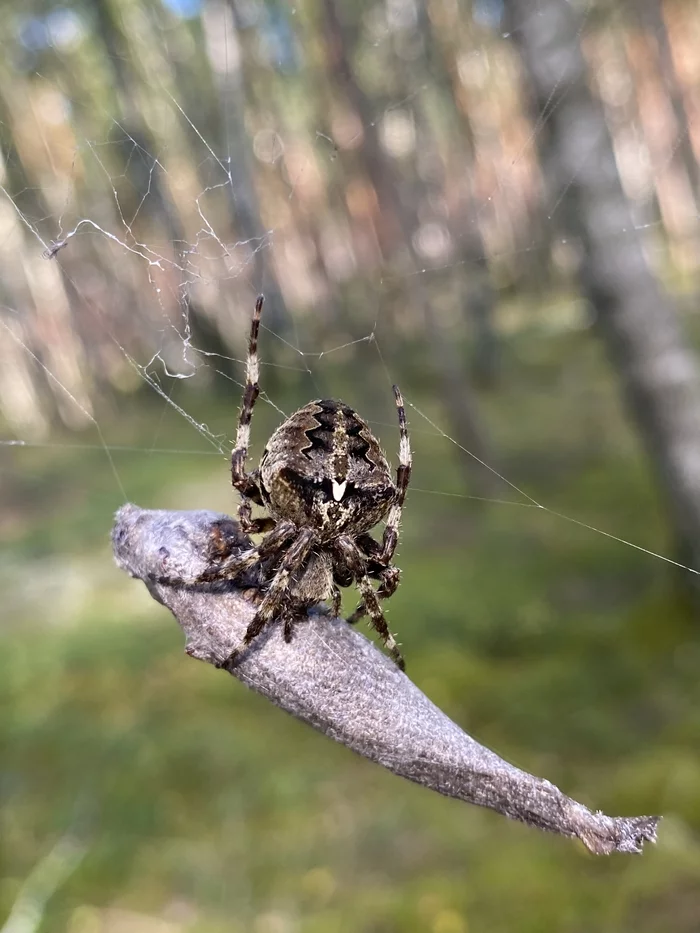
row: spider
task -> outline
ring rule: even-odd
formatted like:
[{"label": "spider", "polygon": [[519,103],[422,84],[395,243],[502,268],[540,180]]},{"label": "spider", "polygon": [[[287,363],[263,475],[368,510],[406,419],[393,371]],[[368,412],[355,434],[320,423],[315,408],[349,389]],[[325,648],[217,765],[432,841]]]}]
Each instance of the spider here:
[{"label": "spider", "polygon": [[[199,578],[207,582],[235,578],[248,571],[263,569],[264,595],[239,647],[220,666],[229,666],[275,617],[281,619],[285,641],[291,641],[294,624],[311,606],[330,600],[336,618],[340,610],[340,588],[356,584],[362,600],[347,621],[352,624],[367,615],[397,666],[404,671],[404,660],[382,612],[380,601],[393,595],[399,583],[400,570],[391,563],[398,541],[398,528],[411,473],[411,452],[402,396],[397,386],[393,386],[400,431],[399,461],[395,483],[386,458],[368,425],[351,407],[338,400],[327,399],[312,401],[288,417],[270,437],[258,468],[246,473],[252,414],[259,391],[258,336],[264,297],[258,296],[252,320],[246,366],[246,382],[232,457],[232,485],[241,495],[238,517],[244,534],[264,534],[260,544],[224,557]],[[386,523],[381,544],[368,533],[385,517]],[[252,518],[252,504],[265,507],[268,516]],[[380,582],[377,590],[372,586],[371,578]]]}]

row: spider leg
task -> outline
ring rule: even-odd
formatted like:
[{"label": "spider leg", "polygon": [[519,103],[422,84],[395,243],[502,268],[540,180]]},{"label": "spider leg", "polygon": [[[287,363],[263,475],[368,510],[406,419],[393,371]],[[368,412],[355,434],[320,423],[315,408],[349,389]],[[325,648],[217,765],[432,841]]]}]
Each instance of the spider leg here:
[{"label": "spider leg", "polygon": [[381,554],[375,559],[386,566],[393,557],[398,541],[398,530],[406,494],[410,480],[412,465],[412,460],[409,436],[407,426],[403,399],[398,386],[394,384],[393,389],[400,430],[399,463],[397,468],[396,491],[396,497],[389,511],[383,538]]},{"label": "spider leg", "polygon": [[362,597],[362,602],[370,619],[372,625],[379,635],[390,654],[400,670],[405,670],[405,663],[394,638],[389,629],[381,608],[378,597],[367,575],[365,560],[354,541],[347,535],[341,535],[337,541],[337,546],[343,555],[347,564],[354,576]]},{"label": "spider leg", "polygon": [[[396,592],[400,581],[401,572],[398,567],[391,566],[384,566],[380,563],[382,552],[382,546],[370,534],[364,533],[357,536],[355,540],[362,555],[368,558],[367,565],[367,574],[370,578],[380,580],[380,585],[375,595],[381,600],[388,598]],[[367,614],[364,602],[360,602],[350,617],[346,620],[349,624],[354,625]]]},{"label": "spider leg", "polygon": [[[376,592],[376,596],[378,600],[389,598],[395,593],[400,581],[400,568],[392,567],[383,568],[373,573],[368,572],[368,576],[375,576],[380,580],[380,585]],[[368,613],[364,600],[363,599],[346,621],[353,626]]]},{"label": "spider leg", "polygon": [[[220,666],[227,666],[234,662],[244,647],[248,645],[260,634],[270,621],[286,607],[288,586],[290,577],[303,563],[310,551],[315,537],[311,529],[302,529],[287,551],[273,579],[269,589],[248,627],[244,637],[242,647],[234,650]],[[291,638],[293,623],[291,616],[286,616],[284,629],[285,639]]]},{"label": "spider leg", "polygon": [[254,547],[238,553],[232,554],[220,561],[214,562],[197,578],[196,583],[213,582],[232,579],[286,545],[297,533],[296,525],[290,521],[282,521],[265,537],[258,547]]},{"label": "spider leg", "polygon": [[362,554],[368,558],[370,564],[379,562],[382,552],[382,547],[379,542],[374,539],[369,533],[362,533],[356,536],[355,540]]},{"label": "spider leg", "polygon": [[238,423],[235,447],[232,453],[231,464],[232,485],[241,493],[242,500],[239,512],[241,523],[245,530],[251,520],[250,499],[258,504],[263,504],[255,473],[248,474],[245,469],[250,439],[250,426],[254,406],[259,394],[259,363],[257,348],[260,320],[264,301],[263,296],[259,296],[256,301],[251,326],[246,363],[246,383]]},{"label": "spider leg", "polygon": [[[400,577],[400,569],[390,566],[397,545],[399,525],[411,474],[412,464],[411,452],[403,399],[398,386],[394,385],[393,388],[400,429],[399,464],[397,468],[396,497],[390,508],[381,546],[368,533],[358,536],[357,543],[360,553],[364,553],[369,560],[366,571],[367,575],[380,580],[380,585],[376,593],[372,590],[375,600],[389,598],[397,589]],[[353,625],[367,614],[372,615],[366,600],[362,600],[347,621]]]},{"label": "spider leg", "polygon": [[332,614],[332,618],[338,618],[340,614],[342,598],[340,590],[336,584],[334,584],[333,589]]},{"label": "spider leg", "polygon": [[[262,517],[254,519],[250,518],[248,514],[250,509],[249,500],[246,503],[242,502],[239,508],[239,520],[243,531],[247,534],[266,534],[275,528],[277,523],[272,517]],[[245,504],[247,506],[245,516],[241,517],[241,512],[244,508]]]},{"label": "spider leg", "polygon": [[[393,571],[400,577],[400,570],[392,566],[390,561],[385,562],[383,556],[382,545],[378,542],[368,533],[364,533],[356,536],[355,541],[361,554],[367,559],[367,574],[371,579],[384,580],[387,570]],[[394,593],[398,585],[398,578],[396,583],[388,596]]]}]

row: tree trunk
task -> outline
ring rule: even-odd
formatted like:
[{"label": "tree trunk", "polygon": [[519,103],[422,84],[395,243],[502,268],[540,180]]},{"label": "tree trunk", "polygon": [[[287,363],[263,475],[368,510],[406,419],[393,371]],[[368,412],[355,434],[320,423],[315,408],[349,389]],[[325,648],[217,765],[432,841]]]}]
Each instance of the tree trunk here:
[{"label": "tree trunk", "polygon": [[700,209],[700,166],[696,158],[688,127],[688,116],[673,59],[673,54],[660,0],[643,0],[642,4],[635,1],[634,7],[643,26],[647,28],[656,41],[660,69],[676,124],[677,138],[671,158],[677,160],[681,169],[687,176],[696,214]]},{"label": "tree trunk", "polygon": [[670,516],[686,562],[700,570],[700,374],[695,356],[686,344],[676,312],[646,261],[641,233],[637,231],[618,174],[612,144],[601,103],[591,95],[580,43],[581,21],[567,0],[506,0],[508,28],[521,56],[535,115],[548,114],[537,134],[552,210],[561,215],[565,228],[580,243],[580,282],[596,313],[599,328],[620,376],[628,404],[670,506]]}]

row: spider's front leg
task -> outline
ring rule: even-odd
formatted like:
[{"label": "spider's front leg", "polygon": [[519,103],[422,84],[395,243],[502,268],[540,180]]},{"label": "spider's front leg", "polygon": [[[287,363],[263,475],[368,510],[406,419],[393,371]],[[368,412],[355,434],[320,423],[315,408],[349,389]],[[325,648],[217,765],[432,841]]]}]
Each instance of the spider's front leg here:
[{"label": "spider's front leg", "polygon": [[250,427],[255,403],[259,395],[259,362],[257,349],[260,321],[264,301],[263,296],[259,296],[256,301],[251,327],[246,362],[246,383],[238,423],[235,448],[232,453],[231,464],[232,484],[242,496],[239,508],[239,520],[242,528],[247,534],[263,533],[272,529],[276,523],[270,518],[252,520],[252,503],[263,505],[263,500],[260,492],[258,471],[246,473],[246,463],[250,440]]},{"label": "spider's front leg", "polygon": [[331,588],[332,600],[331,605],[328,611],[331,618],[339,618],[341,609],[342,597],[340,588],[346,588],[352,585],[354,581],[354,577],[347,566],[342,554],[337,550],[334,554],[332,551],[332,590]]},{"label": "spider's front leg", "polygon": [[238,510],[238,520],[242,530],[248,535],[259,534],[264,534],[274,529],[276,525],[275,519],[268,517],[264,517],[252,518],[252,502],[262,504],[262,500],[257,483],[257,470],[250,476],[255,485],[247,488],[254,488],[254,493],[249,496],[241,493],[241,500]]},{"label": "spider's front leg", "polygon": [[[303,564],[311,550],[315,537],[314,533],[309,529],[302,529],[287,550],[264,598],[246,631],[242,646],[231,653],[219,666],[226,667],[235,662],[241,651],[251,643],[276,616],[282,616],[284,620],[284,629],[285,641],[290,639],[294,620],[287,613],[289,603],[287,593],[291,577]],[[265,540],[266,541],[276,532],[272,532]]]},{"label": "spider's front leg", "polygon": [[286,546],[297,534],[297,527],[292,521],[281,521],[274,528],[263,540],[258,547],[253,547],[233,553],[223,559],[213,560],[208,568],[196,579],[195,583],[209,583],[224,580],[232,580],[260,561],[266,559]]}]

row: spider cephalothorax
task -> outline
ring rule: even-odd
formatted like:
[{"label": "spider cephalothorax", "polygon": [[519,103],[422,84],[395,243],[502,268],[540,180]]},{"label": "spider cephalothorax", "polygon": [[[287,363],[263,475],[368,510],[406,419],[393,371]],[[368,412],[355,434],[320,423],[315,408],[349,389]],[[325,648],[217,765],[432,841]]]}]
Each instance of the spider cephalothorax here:
[{"label": "spider cephalothorax", "polygon": [[[232,484],[242,494],[238,517],[245,534],[264,533],[261,543],[218,561],[202,576],[203,580],[233,579],[255,566],[264,567],[264,596],[243,640],[247,646],[275,616],[283,621],[285,639],[290,641],[295,620],[310,606],[331,599],[336,616],[340,608],[340,588],[356,583],[363,599],[349,620],[351,624],[367,614],[397,664],[403,669],[403,660],[378,602],[394,593],[398,585],[400,572],[391,562],[398,539],[398,526],[411,471],[411,456],[402,397],[397,386],[393,387],[400,428],[399,464],[395,483],[385,456],[366,422],[349,406],[338,400],[314,400],[290,416],[271,436],[258,469],[248,474],[245,469],[253,408],[259,393],[257,343],[263,299],[258,297],[252,323],[246,371],[247,379],[232,462]],[[381,544],[368,533],[384,518],[386,525]],[[265,506],[270,516],[252,519],[252,503]],[[374,590],[369,578],[379,580],[378,590]],[[238,649],[227,661],[235,659]]]}]

